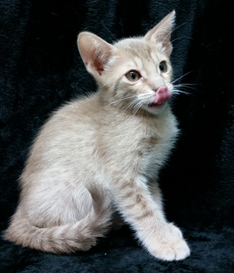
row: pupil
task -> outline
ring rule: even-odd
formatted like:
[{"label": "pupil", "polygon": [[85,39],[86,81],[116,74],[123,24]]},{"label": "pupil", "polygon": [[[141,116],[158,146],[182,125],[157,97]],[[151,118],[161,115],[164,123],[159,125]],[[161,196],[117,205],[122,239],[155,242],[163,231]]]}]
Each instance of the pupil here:
[{"label": "pupil", "polygon": [[161,63],[160,66],[160,70],[163,71],[164,69],[164,64]]},{"label": "pupil", "polygon": [[131,76],[133,80],[134,79],[136,78],[136,73],[135,72],[131,72]]}]

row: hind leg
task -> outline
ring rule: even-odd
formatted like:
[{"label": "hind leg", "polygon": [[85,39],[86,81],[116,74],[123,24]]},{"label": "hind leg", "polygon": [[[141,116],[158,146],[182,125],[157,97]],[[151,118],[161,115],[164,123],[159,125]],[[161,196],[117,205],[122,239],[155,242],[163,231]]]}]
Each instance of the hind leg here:
[{"label": "hind leg", "polygon": [[81,191],[79,191],[80,195],[74,192],[74,194],[66,197],[63,193],[62,197],[54,194],[54,196],[47,190],[46,199],[40,198],[40,200],[30,195],[30,198],[23,197],[19,205],[5,234],[5,239],[21,245],[37,249],[48,252],[59,253],[69,253],[77,250],[86,251],[96,244],[97,237],[102,237],[109,230],[112,211],[112,207],[110,203],[110,199],[103,192],[96,189],[92,192],[85,188]]},{"label": "hind leg", "polygon": [[68,189],[61,191],[58,187],[54,187],[46,190],[45,189],[40,191],[40,189],[36,188],[23,198],[21,204],[27,214],[29,219],[32,224],[38,227],[49,227],[75,223],[83,218],[88,215],[92,208],[92,198],[88,190],[84,187],[79,187],[79,192],[78,190],[74,191],[75,190]]}]

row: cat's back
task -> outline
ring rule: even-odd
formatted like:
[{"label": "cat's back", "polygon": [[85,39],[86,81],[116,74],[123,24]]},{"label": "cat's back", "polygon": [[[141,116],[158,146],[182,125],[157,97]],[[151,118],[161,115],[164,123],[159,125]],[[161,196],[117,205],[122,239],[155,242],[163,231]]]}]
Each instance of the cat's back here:
[{"label": "cat's back", "polygon": [[79,98],[68,103],[64,105],[54,112],[49,119],[44,125],[39,133],[37,141],[39,141],[41,137],[44,142],[47,138],[51,140],[52,139],[72,139],[72,135],[80,136],[86,133],[90,133],[95,130],[97,125],[99,108],[99,103],[97,98],[97,94],[93,94],[88,97]]},{"label": "cat's back", "polygon": [[42,129],[49,129],[53,130],[60,129],[74,129],[80,126],[85,126],[90,127],[88,126],[92,124],[96,124],[98,118],[98,114],[100,109],[98,97],[97,93],[92,94],[87,97],[82,97],[67,103],[54,112],[48,121]]},{"label": "cat's back", "polygon": [[79,158],[84,158],[90,156],[91,151],[98,126],[98,117],[99,109],[97,95],[93,94],[88,97],[78,99],[66,104],[53,113],[46,123],[42,127],[37,136],[31,148],[30,155],[28,159],[26,169],[36,169],[41,170],[40,166],[47,167],[54,165],[58,167],[65,163],[69,163],[73,164],[75,160],[79,162]]}]

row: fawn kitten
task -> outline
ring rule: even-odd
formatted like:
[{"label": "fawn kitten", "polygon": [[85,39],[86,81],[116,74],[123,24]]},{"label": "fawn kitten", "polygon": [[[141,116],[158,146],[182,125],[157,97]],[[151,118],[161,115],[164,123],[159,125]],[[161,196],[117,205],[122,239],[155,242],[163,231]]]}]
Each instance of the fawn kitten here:
[{"label": "fawn kitten", "polygon": [[163,260],[179,260],[185,258],[191,253],[180,231],[173,223],[168,223],[164,216],[160,190],[157,183],[159,169],[165,162],[174,144],[178,133],[177,122],[167,101],[171,98],[173,87],[171,82],[172,70],[169,58],[172,48],[170,38],[175,16],[174,10],[143,37],[124,39],[112,45],[90,32],[81,32],[78,38],[78,48],[87,70],[95,79],[99,87],[99,92],[67,104],[56,111],[42,128],[31,148],[30,154],[20,180],[22,190],[18,207],[5,234],[6,239],[21,245],[45,251],[57,253],[67,253],[78,250],[86,251],[96,244],[97,237],[103,236],[111,227],[113,212],[118,211],[122,217],[135,231],[138,238],[152,255]]}]

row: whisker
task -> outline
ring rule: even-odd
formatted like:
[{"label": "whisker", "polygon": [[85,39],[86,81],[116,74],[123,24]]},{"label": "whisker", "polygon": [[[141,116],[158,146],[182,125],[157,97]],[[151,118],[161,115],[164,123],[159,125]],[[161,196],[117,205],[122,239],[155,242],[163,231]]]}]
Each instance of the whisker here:
[{"label": "whisker", "polygon": [[173,93],[171,94],[181,94],[190,95],[192,94],[184,91],[183,91],[175,89],[173,89]]},{"label": "whisker", "polygon": [[141,94],[141,96],[140,100],[143,100],[144,102],[151,98],[153,96],[150,94]]},{"label": "whisker", "polygon": [[145,103],[151,98],[152,98],[152,94],[146,93],[142,93],[144,94],[140,94],[128,96],[124,98],[122,98],[111,103],[112,104],[114,104],[122,101],[127,99],[136,98],[134,99],[128,103],[124,110],[125,112],[129,109],[134,109],[134,116],[142,106]]},{"label": "whisker", "polygon": [[[170,35],[176,30],[181,27],[185,24],[185,22],[183,23],[182,24],[177,26],[178,27],[173,28],[172,31],[171,31],[167,34],[163,40],[162,44],[163,44],[165,40],[166,40],[169,35]],[[171,41],[169,41],[164,47],[164,48],[167,47],[168,44],[173,42]]]},{"label": "whisker", "polygon": [[144,102],[140,101],[134,106],[135,110],[133,114],[133,115],[137,115],[136,114],[141,107],[142,107],[143,103]]},{"label": "whisker", "polygon": [[172,33],[179,28],[186,24],[186,22],[184,22],[174,28],[173,29],[171,32]]},{"label": "whisker", "polygon": [[126,111],[132,107],[134,108],[135,107],[134,104],[135,106],[138,102],[138,99],[133,100],[124,110],[125,111]]},{"label": "whisker", "polygon": [[179,37],[178,37],[170,41],[172,43],[173,43],[178,40],[183,39],[187,39],[191,40],[193,38],[185,36],[181,36]]},{"label": "whisker", "polygon": [[193,72],[194,71],[190,71],[184,74],[180,77],[171,82],[173,84],[181,79],[189,74]]},{"label": "whisker", "polygon": [[114,104],[120,102],[121,101],[125,101],[123,100],[129,99],[137,96],[135,95],[131,95],[133,96],[129,96],[119,99],[120,100],[116,100],[110,103],[110,104]]},{"label": "whisker", "polygon": [[117,40],[113,33],[106,27],[103,21],[101,21],[101,22],[103,26],[112,37],[112,39],[113,37],[115,42]]},{"label": "whisker", "polygon": [[200,84],[186,83],[182,83],[174,85],[175,86],[193,86],[198,85]]},{"label": "whisker", "polygon": [[176,84],[178,85],[174,85],[173,88],[185,88],[195,90],[197,90],[197,88],[195,88],[193,84]]}]

